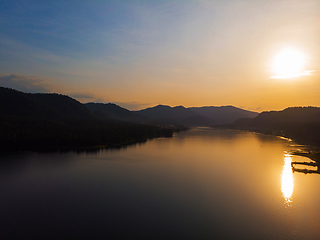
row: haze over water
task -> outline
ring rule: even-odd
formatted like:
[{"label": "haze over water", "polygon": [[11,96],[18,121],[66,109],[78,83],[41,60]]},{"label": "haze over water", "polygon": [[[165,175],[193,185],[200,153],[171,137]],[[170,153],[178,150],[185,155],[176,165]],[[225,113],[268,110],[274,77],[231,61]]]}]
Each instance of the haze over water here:
[{"label": "haze over water", "polygon": [[290,161],[305,161],[305,158],[288,154],[291,148],[290,142],[274,137],[239,131],[217,130],[205,128],[197,128],[177,134],[173,138],[153,139],[144,144],[139,144],[116,150],[102,150],[95,153],[14,153],[1,155],[0,189],[1,193],[0,204],[0,237],[16,236],[69,237],[73,236],[133,238],[138,236],[158,239],[275,239],[320,239],[320,230],[318,224],[320,220],[319,208],[320,194],[318,190],[320,186],[319,175],[292,173]]}]

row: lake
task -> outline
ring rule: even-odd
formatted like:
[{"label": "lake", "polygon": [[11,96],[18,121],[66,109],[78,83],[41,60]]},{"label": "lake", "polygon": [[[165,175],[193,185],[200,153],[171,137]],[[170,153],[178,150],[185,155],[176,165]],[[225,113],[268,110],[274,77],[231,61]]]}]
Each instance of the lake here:
[{"label": "lake", "polygon": [[291,142],[275,137],[246,132],[205,128],[195,128],[188,131],[176,134],[171,138],[164,138],[149,140],[145,143],[128,146],[120,149],[105,149],[94,152],[58,152],[44,153],[30,152],[2,153],[0,164],[0,235],[1,239],[17,237],[24,239],[28,238],[58,239],[75,237],[119,239],[131,239],[135,237],[150,239],[320,239],[320,175],[292,172],[291,161],[305,161],[309,159],[299,156],[292,156],[288,153],[296,147]]}]

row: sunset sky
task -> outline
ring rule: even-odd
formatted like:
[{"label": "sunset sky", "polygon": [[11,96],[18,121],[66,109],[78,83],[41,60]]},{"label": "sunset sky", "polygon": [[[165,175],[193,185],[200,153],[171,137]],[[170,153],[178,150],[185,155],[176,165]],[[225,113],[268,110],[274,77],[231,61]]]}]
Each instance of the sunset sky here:
[{"label": "sunset sky", "polygon": [[290,106],[320,106],[320,0],[248,0],[140,1],[131,0],[115,1],[83,1],[79,0],[67,1],[0,0],[0,85],[27,92],[55,92],[68,95],[82,102],[113,102],[132,110],[136,110],[161,104],[173,106],[182,105],[186,107],[231,105],[260,112],[266,110],[280,110]]}]

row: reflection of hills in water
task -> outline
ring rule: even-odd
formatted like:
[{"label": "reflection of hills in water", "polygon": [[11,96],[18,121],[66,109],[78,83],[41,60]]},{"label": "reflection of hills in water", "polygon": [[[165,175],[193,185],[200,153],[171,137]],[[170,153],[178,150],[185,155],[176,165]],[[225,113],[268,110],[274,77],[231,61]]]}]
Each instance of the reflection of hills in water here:
[{"label": "reflection of hills in water", "polygon": [[[29,148],[28,150],[39,153],[54,153],[65,154],[69,153],[82,154],[89,154],[96,155],[102,152],[103,151],[110,151],[108,152],[118,151],[130,148],[134,148],[138,146],[144,145],[149,140],[145,139],[138,141],[130,142],[126,144],[110,145],[103,146],[87,147],[75,147],[55,148]],[[6,152],[15,152],[15,149],[6,149]]]}]

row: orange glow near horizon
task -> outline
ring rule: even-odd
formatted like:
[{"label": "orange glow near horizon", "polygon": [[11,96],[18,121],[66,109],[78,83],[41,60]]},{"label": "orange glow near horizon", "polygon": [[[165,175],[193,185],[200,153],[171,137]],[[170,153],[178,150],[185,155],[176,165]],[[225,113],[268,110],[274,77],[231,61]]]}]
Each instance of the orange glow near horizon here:
[{"label": "orange glow near horizon", "polygon": [[[3,18],[14,19],[3,22],[4,31],[0,35],[0,45],[2,46],[0,70],[0,85],[23,91],[27,90],[58,93],[70,96],[83,103],[91,102],[114,103],[130,110],[138,110],[159,105],[193,107],[230,105],[244,109],[259,112],[273,110],[277,111],[296,106],[320,106],[320,45],[318,44],[320,36],[319,0],[279,1],[217,1],[200,1],[100,1],[96,4],[92,4],[92,13],[79,17],[84,12],[80,8],[83,3],[74,5],[73,16],[60,13],[47,15],[58,17],[39,26],[37,14],[26,15],[21,24],[16,23],[22,19],[18,11],[9,12],[1,9]],[[41,11],[27,5],[24,12]],[[118,9],[112,14],[105,14],[105,9]],[[12,9],[16,9],[16,4],[11,3]],[[51,30],[56,29],[55,35]],[[58,6],[62,3],[54,3]]]}]

